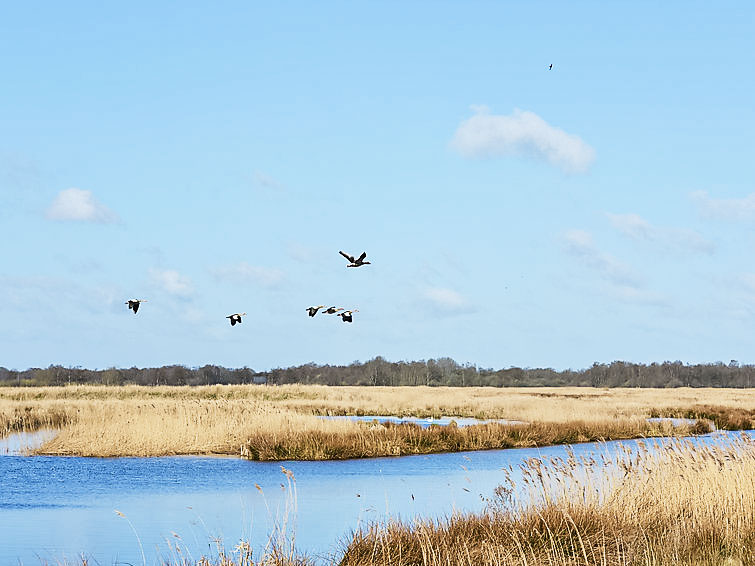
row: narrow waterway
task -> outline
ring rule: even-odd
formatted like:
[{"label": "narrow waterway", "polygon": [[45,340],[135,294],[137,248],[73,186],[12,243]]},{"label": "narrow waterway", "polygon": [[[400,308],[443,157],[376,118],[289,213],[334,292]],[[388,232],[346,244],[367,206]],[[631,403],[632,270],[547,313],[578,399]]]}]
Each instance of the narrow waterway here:
[{"label": "narrow waterway", "polygon": [[[285,519],[285,508],[292,495],[281,465],[292,471],[296,479],[296,513],[288,515],[289,529],[295,530],[297,547],[313,556],[324,557],[338,553],[340,541],[362,523],[390,517],[439,516],[456,511],[479,511],[502,480],[502,467],[517,466],[529,458],[566,456],[566,446],[339,461],[266,463],[230,458],[177,457],[100,459],[71,457],[26,456],[0,446],[0,541],[2,562],[7,564],[76,563],[81,555],[98,564],[159,564],[159,560],[212,553],[219,539],[230,551],[241,539],[263,546],[276,521]],[[616,443],[573,445],[575,455],[615,453]],[[725,432],[695,438],[700,443],[726,442]],[[170,548],[178,543],[181,554]],[[5,445],[24,444],[12,440]]]}]

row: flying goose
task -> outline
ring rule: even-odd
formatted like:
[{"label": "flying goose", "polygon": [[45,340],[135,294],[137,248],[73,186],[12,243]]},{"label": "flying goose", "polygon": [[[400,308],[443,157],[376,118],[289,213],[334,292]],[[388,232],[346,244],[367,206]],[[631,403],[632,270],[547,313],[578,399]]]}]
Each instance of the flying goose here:
[{"label": "flying goose", "polygon": [[242,316],[246,315],[245,311],[244,313],[236,313],[228,316],[225,318],[229,318],[231,326],[233,326],[237,323],[242,323]]},{"label": "flying goose", "polygon": [[309,307],[305,310],[307,310],[310,317],[314,317],[321,308],[325,308],[325,306],[323,305],[318,305],[320,306],[313,307]]},{"label": "flying goose", "polygon": [[344,308],[337,308],[334,306],[332,306],[327,308],[327,309],[323,311],[323,314],[334,314],[340,311],[344,310]]},{"label": "flying goose", "polygon": [[133,300],[129,300],[124,304],[127,304],[129,309],[133,310],[134,314],[136,314],[139,308],[140,304],[141,303],[146,302],[148,301],[144,300],[132,299]]},{"label": "flying goose", "polygon": [[348,254],[342,251],[339,251],[340,254],[351,263],[346,267],[361,267],[359,266],[370,264],[370,261],[364,261],[367,255],[364,251],[359,257],[355,259],[355,257]]},{"label": "flying goose", "polygon": [[353,323],[352,313],[357,312],[359,311],[356,309],[354,310],[349,310],[342,312],[344,313],[339,313],[339,316],[341,316],[343,322]]}]

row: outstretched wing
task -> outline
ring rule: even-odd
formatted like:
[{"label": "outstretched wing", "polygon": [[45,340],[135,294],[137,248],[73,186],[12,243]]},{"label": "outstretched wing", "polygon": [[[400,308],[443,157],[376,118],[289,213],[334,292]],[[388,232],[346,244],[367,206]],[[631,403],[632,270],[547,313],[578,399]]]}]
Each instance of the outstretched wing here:
[{"label": "outstretched wing", "polygon": [[355,261],[354,257],[342,251],[339,251],[339,255],[340,254],[345,258],[352,263],[356,262]]},{"label": "outstretched wing", "polygon": [[363,262],[367,255],[365,250],[359,257],[357,261],[358,262]]},{"label": "outstretched wing", "polygon": [[139,308],[140,304],[139,302],[134,302],[132,306],[134,313],[135,314],[136,314]]}]

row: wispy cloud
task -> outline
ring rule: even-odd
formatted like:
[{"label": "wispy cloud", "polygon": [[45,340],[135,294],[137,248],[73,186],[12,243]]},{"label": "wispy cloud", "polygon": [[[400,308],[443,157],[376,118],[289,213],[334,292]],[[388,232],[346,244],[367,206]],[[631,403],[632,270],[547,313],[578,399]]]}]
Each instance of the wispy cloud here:
[{"label": "wispy cloud", "polygon": [[715,248],[714,244],[695,231],[686,229],[655,226],[636,214],[619,214],[605,213],[613,227],[626,236],[636,241],[642,241],[653,244],[657,248],[669,251],[694,251],[712,255]]},{"label": "wispy cloud", "polygon": [[619,285],[638,286],[640,281],[630,268],[609,254],[601,251],[595,246],[591,233],[581,230],[569,230],[564,234],[563,239],[567,252],[581,260],[584,265],[596,271],[603,277]]},{"label": "wispy cloud", "polygon": [[238,284],[255,284],[261,286],[270,288],[279,286],[284,281],[284,275],[281,270],[273,268],[269,268],[251,265],[243,261],[236,264],[211,268],[210,271],[216,279]]},{"label": "wispy cloud", "polygon": [[3,153],[0,156],[0,184],[12,190],[23,191],[35,189],[41,185],[41,176],[40,167],[37,162],[25,155],[16,153],[13,154]]},{"label": "wispy cloud", "polygon": [[94,285],[82,284],[80,280],[48,276],[0,275],[0,293],[3,297],[3,306],[10,310],[40,314],[44,313],[45,321],[50,316],[68,312],[82,312],[99,314],[103,307],[109,306],[111,302],[104,287]]},{"label": "wispy cloud", "polygon": [[473,310],[470,305],[469,301],[462,295],[456,291],[446,288],[431,287],[424,290],[422,297],[428,304],[439,312],[445,314],[456,314]]},{"label": "wispy cloud", "polygon": [[318,253],[316,249],[298,242],[292,241],[287,244],[286,248],[286,252],[288,256],[297,261],[304,263],[309,263],[314,261],[318,257]]},{"label": "wispy cloud", "polygon": [[167,270],[152,268],[149,271],[152,282],[160,287],[164,291],[172,295],[182,298],[190,298],[194,293],[194,289],[191,280],[187,277],[174,270]]},{"label": "wispy cloud", "polygon": [[46,217],[52,220],[103,223],[114,223],[119,221],[118,216],[112,211],[95,199],[91,191],[75,188],[71,188],[60,191],[46,212]]},{"label": "wispy cloud", "polygon": [[623,302],[644,305],[668,308],[671,306],[668,299],[665,295],[643,288],[631,285],[614,285],[611,290],[611,294],[617,299]]},{"label": "wispy cloud", "polygon": [[706,191],[700,190],[690,193],[690,197],[698,206],[701,215],[705,217],[726,220],[751,220],[755,219],[755,193],[752,193],[742,198],[718,199],[710,197]]},{"label": "wispy cloud", "polygon": [[273,191],[277,191],[281,192],[286,190],[286,186],[282,183],[266,174],[259,171],[255,171],[253,175],[254,182],[259,186]]},{"label": "wispy cloud", "polygon": [[535,113],[517,109],[510,115],[491,115],[486,107],[472,107],[475,115],[461,123],[457,129],[451,142],[452,147],[464,156],[473,157],[490,157],[516,155],[526,155],[543,159],[569,173],[586,172],[596,157],[594,149],[577,136],[566,132],[549,124]]}]

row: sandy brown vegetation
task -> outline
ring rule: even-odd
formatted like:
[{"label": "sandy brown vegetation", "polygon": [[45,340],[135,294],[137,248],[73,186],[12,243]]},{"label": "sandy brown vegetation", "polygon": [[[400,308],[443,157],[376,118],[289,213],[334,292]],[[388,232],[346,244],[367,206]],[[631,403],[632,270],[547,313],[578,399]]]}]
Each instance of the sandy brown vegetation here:
[{"label": "sandy brown vegetation", "polygon": [[[59,436],[41,449],[43,453],[97,456],[154,456],[172,454],[230,454],[262,459],[312,459],[361,457],[551,444],[702,432],[704,427],[673,430],[668,426],[646,423],[648,416],[702,416],[739,428],[750,428],[755,407],[754,390],[696,389],[656,390],[575,388],[445,388],[293,386],[213,386],[191,387],[81,386],[26,388],[0,388],[0,434],[42,428],[61,428]],[[528,421],[526,426],[485,425],[471,428],[422,430],[412,426],[373,427],[369,424],[318,419],[317,415],[393,414],[407,416],[460,416]]]},{"label": "sandy brown vegetation", "polygon": [[524,465],[520,475],[510,472],[485,513],[478,515],[458,515],[438,521],[427,520],[409,524],[394,522],[358,531],[346,545],[341,566],[528,565],[741,565],[755,562],[755,443],[747,438],[728,446],[698,447],[679,441],[662,450],[647,450],[622,454],[623,462],[615,473],[603,474],[602,464],[593,460],[581,461],[574,458],[544,462],[535,458]]}]

